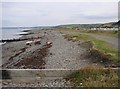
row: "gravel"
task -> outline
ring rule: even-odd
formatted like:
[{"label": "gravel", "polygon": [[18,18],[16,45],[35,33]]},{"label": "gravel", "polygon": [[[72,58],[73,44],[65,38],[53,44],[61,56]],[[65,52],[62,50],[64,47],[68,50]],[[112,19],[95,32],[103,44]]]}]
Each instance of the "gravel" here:
[{"label": "gravel", "polygon": [[[27,48],[24,52],[17,56],[13,58],[13,59],[10,64],[10,66],[16,63],[16,62],[20,62],[22,60],[27,56],[31,56],[33,54],[31,53],[37,50],[37,49],[42,47],[46,42],[46,41],[50,41],[54,44],[51,45],[53,46],[49,48],[49,52],[48,53],[43,59],[45,62],[44,69],[42,70],[49,70],[47,71],[39,72],[39,70],[33,71],[30,73],[26,73],[21,71],[21,73],[20,74],[17,70],[18,74],[16,74],[12,69],[11,72],[13,71],[12,80],[11,78],[10,82],[4,80],[2,84],[4,88],[5,87],[68,87],[66,84],[66,80],[64,79],[65,77],[73,72],[74,72],[87,65],[90,64],[89,58],[87,58],[84,56],[86,53],[87,49],[80,46],[78,42],[74,42],[68,41],[65,39],[64,38],[60,32],[56,31],[47,30],[47,31],[44,30],[44,31],[35,32],[35,34],[30,34],[33,36],[37,36],[35,35],[41,34],[42,36],[41,41],[41,45],[35,45],[37,46],[32,45],[32,46]],[[32,75],[37,73],[41,73],[45,76],[39,76],[39,74],[37,74],[37,78],[34,77],[36,76],[30,77],[25,77],[26,75],[29,76],[32,74]],[[27,82],[19,81],[23,78],[25,78],[24,81],[28,81]],[[15,49],[19,50],[16,48],[21,44],[18,43],[18,44]],[[48,32],[45,34],[47,35],[43,35],[44,32]],[[14,54],[13,51],[12,52],[10,55],[12,55]],[[9,68],[17,68],[13,66]],[[24,46],[25,42],[24,41],[22,46]],[[19,77],[14,76],[16,75],[20,75]],[[6,47],[9,47],[9,44],[7,44],[8,46]],[[24,74],[24,76],[22,76],[23,72]],[[7,50],[4,50],[5,53]],[[6,48],[4,45],[4,49]],[[12,49],[15,47],[11,46],[14,47],[10,49]],[[27,35],[23,36],[26,37],[26,36]],[[19,48],[20,50],[21,48],[21,47]],[[6,56],[9,57],[9,55]],[[7,57],[6,60],[8,60]],[[33,80],[28,80],[31,79],[32,79]],[[22,67],[17,67],[20,68]],[[3,54],[5,55],[7,54]],[[23,66],[22,64],[21,66]],[[12,46],[12,43],[11,44]],[[14,44],[15,46],[15,43]]]},{"label": "gravel", "polygon": [[64,38],[59,32],[53,31],[52,32],[48,34],[51,34],[48,36],[49,38],[53,43],[52,47],[49,50],[52,55],[49,55],[46,57],[45,58],[46,63],[45,68],[48,69],[74,69],[72,70],[81,69],[79,68],[83,67],[89,63],[84,57],[85,56],[81,56],[84,55],[86,53],[86,49],[82,47],[79,46],[77,42],[74,42],[68,41],[65,39]]}]

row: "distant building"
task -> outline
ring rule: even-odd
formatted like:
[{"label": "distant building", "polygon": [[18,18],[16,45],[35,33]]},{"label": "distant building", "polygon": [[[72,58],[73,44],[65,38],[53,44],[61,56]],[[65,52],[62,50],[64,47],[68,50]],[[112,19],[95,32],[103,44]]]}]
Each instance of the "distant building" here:
[{"label": "distant building", "polygon": [[75,28],[75,30],[79,30],[79,28]]},{"label": "distant building", "polygon": [[110,28],[104,27],[100,27],[98,28],[91,28],[91,30],[118,30],[118,28],[114,27],[108,27]]}]

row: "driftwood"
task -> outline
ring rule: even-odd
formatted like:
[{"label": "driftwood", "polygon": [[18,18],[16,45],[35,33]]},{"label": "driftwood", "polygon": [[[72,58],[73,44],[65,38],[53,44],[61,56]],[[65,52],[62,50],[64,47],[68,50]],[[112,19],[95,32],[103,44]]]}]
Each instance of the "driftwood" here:
[{"label": "driftwood", "polygon": [[26,45],[30,45],[34,42],[32,41],[28,41],[27,40]]}]

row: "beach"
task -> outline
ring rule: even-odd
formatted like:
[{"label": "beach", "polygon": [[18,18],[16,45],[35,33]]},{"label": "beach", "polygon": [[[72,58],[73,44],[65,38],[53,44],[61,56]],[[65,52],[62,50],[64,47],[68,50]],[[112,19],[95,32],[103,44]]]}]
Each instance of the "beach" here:
[{"label": "beach", "polygon": [[98,87],[102,88],[106,87],[110,88],[111,87],[117,88],[120,87],[119,81],[120,73],[120,57],[119,59],[120,51],[119,47],[120,33],[120,21],[118,18],[118,1],[110,2],[102,2],[100,1],[96,2],[96,0],[85,2],[80,2],[77,0],[72,1],[70,0],[63,1],[61,0],[56,2],[55,0],[51,1],[45,1],[41,0],[40,2],[34,0],[34,2],[31,0],[23,2],[17,2],[17,0],[9,0],[9,2],[3,2],[6,0],[2,0],[1,5],[1,22],[0,52],[0,69],[1,67],[0,74],[0,83],[2,89],[30,89],[53,88],[68,88],[72,89],[82,87],[94,88]]},{"label": "beach", "polygon": [[[72,65],[78,64],[80,65],[75,67],[78,68],[80,68],[81,64],[86,64],[83,62],[87,62],[84,60],[79,60],[80,55],[82,55],[86,50],[87,49],[78,46],[77,43],[69,42],[68,41],[64,39],[63,34],[61,34],[57,31],[45,30],[32,30],[28,32],[28,35],[24,35],[19,39],[28,39],[26,40],[14,42],[9,42],[5,44],[3,44],[2,49],[2,55],[3,53],[2,60],[2,66],[3,68],[16,69],[45,69],[43,68],[50,69],[76,69],[71,67],[73,67]],[[46,42],[49,41],[53,42],[52,47],[50,47],[46,46]],[[29,41],[33,42],[29,45],[26,45],[26,41],[27,42]],[[40,43],[36,44],[34,43],[38,40],[40,40]],[[75,64],[70,64],[70,63],[74,63]],[[83,59],[82,57],[81,59]],[[46,61],[48,62],[45,62]],[[53,63],[54,62],[56,63]]]},{"label": "beach", "polygon": [[[54,29],[42,29],[44,30],[39,29],[35,29],[33,30],[29,30],[27,34],[20,37],[20,41],[18,41],[8,42],[2,45],[2,69],[9,71],[9,73],[11,77],[11,79],[3,80],[3,83],[2,83],[4,87],[29,87],[35,87],[33,86],[40,87],[69,87],[65,84],[69,82],[65,80],[65,77],[87,66],[92,66],[90,65],[97,67],[104,67],[109,65],[113,66],[113,64],[109,61],[105,62],[105,63],[100,61],[102,60],[96,56],[90,56],[90,50],[92,46],[89,42],[87,43],[81,40],[79,41],[71,41],[66,39],[65,36],[67,34],[71,34],[69,31],[64,33],[58,30]],[[47,44],[48,42],[52,44]]]},{"label": "beach", "polygon": [[[68,31],[67,31],[64,33],[61,32],[57,30],[45,29],[44,30],[38,29],[33,29],[35,30],[30,30],[26,31],[29,32],[18,39],[20,40],[13,40],[12,42],[8,42],[2,45],[2,68],[12,69],[78,69],[87,65],[92,62],[93,64],[93,60],[97,57],[89,56],[90,52],[89,51],[90,47],[89,45],[84,47],[84,46],[81,45],[85,45],[83,41],[83,44],[81,39],[81,41],[72,42],[74,41],[69,41],[63,37],[67,34],[72,34]],[[47,42],[51,42],[53,44],[48,45],[47,46]],[[107,61],[107,64],[104,64],[104,66],[107,66],[110,62]],[[91,58],[92,60],[92,61],[90,60]],[[73,32],[72,33],[73,35]],[[98,58],[97,59],[98,61]]]},{"label": "beach", "polygon": [[[64,39],[63,34],[58,31],[45,29],[46,30],[41,30],[37,29],[39,30],[30,30],[28,33],[28,35],[24,35],[19,39],[28,39],[26,40],[17,41],[13,42],[9,42],[5,44],[2,45],[2,68],[8,70],[6,69],[10,69],[10,73],[9,73],[12,78],[13,79],[8,79],[8,81],[4,80],[2,84],[3,84],[4,87],[26,87],[31,86],[31,87],[35,86],[40,87],[64,87],[66,86],[66,82],[64,78],[65,76],[70,74],[75,71],[91,63],[83,54],[86,53],[87,49],[85,48],[79,47],[78,43],[76,42],[71,42]],[[46,42],[49,42],[47,41],[52,42],[52,45],[46,45]],[[25,43],[29,41],[33,42],[28,45]],[[37,41],[40,40],[40,43],[35,44],[36,40]],[[30,70],[26,71],[20,69],[30,69]],[[13,69],[19,69],[21,70],[11,70]],[[39,69],[45,69],[44,71],[40,70]],[[32,70],[33,69],[37,69],[39,70]],[[22,82],[25,81],[26,81],[26,83]],[[20,73],[24,73],[24,75],[22,74]],[[29,76],[34,75],[31,77]],[[15,73],[18,72],[17,74]],[[42,72],[42,76],[41,74]],[[39,81],[39,85],[38,83]]]},{"label": "beach", "polygon": [[[21,39],[27,38],[28,40],[19,41],[15,42],[11,42],[4,44],[3,43],[2,52],[3,56],[2,57],[2,68],[5,69],[32,69],[30,70],[10,70],[10,73],[9,73],[12,78],[13,79],[8,79],[8,81],[4,80],[3,81],[2,83],[4,87],[28,87],[28,86],[31,87],[37,86],[38,87],[64,87],[66,86],[64,77],[67,75],[71,74],[71,70],[75,71],[81,67],[86,63],[85,60],[80,60],[75,58],[79,57],[79,52],[78,46],[76,46],[77,43],[70,44],[72,43],[64,39],[63,35],[56,31],[46,30],[32,30],[27,33],[29,34],[27,35],[25,35],[20,38]],[[31,45],[26,45],[26,42],[31,41],[35,42],[35,40],[40,40],[40,44],[36,44],[32,43]],[[49,41],[53,42],[52,46],[46,46],[46,42]],[[46,69],[44,70],[31,70],[33,69]],[[82,49],[82,51],[85,51],[85,49]],[[78,52],[76,55],[77,50]],[[31,34],[28,33],[33,33]]]}]

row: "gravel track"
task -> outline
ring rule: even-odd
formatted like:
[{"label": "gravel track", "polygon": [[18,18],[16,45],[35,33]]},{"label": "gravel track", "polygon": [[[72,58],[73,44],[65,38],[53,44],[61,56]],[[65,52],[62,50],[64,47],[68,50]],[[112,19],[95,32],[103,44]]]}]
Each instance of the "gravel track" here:
[{"label": "gravel track", "polygon": [[100,35],[89,33],[80,33],[83,34],[89,35],[96,38],[107,42],[112,44],[112,46],[114,49],[118,49],[118,40],[120,40],[119,38],[112,37],[108,36]]}]

